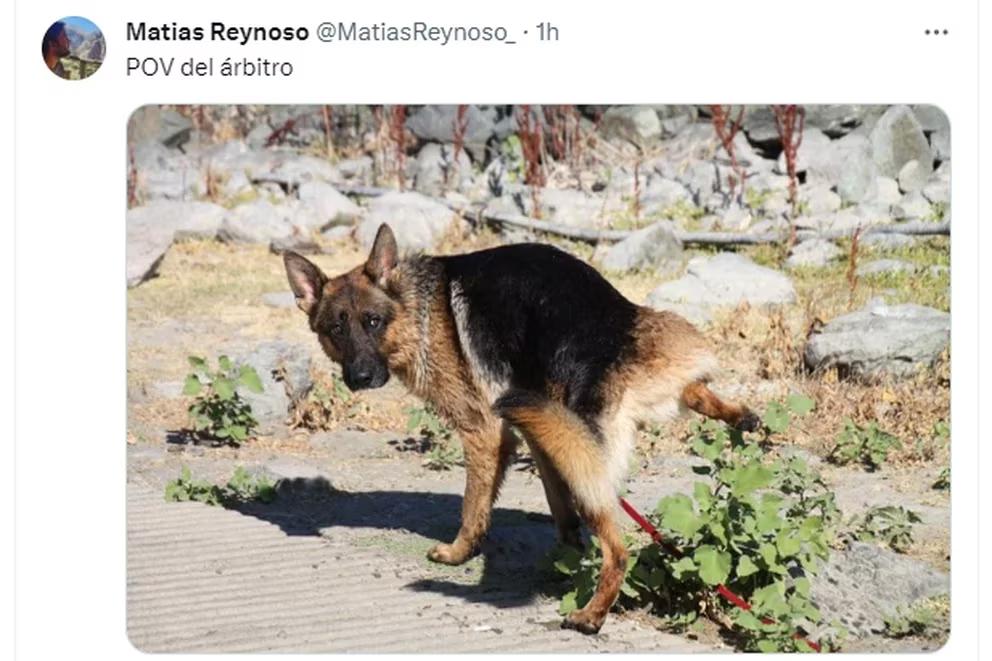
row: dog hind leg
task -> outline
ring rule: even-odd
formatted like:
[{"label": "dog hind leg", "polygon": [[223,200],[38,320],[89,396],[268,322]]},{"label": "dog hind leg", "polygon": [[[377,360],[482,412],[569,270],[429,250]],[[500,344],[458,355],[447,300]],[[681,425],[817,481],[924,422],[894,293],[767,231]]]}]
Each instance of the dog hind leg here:
[{"label": "dog hind leg", "polygon": [[587,424],[567,408],[536,393],[517,390],[502,395],[493,406],[495,411],[522,431],[528,441],[540,449],[558,473],[573,495],[580,514],[600,542],[603,555],[603,562],[596,590],[590,601],[582,608],[574,611],[566,617],[563,626],[589,634],[598,632],[618,595],[625,571],[628,555],[614,518],[616,493],[609,480],[602,451]]},{"label": "dog hind leg", "polygon": [[687,407],[707,417],[723,421],[742,431],[754,431],[758,429],[761,423],[758,417],[745,406],[724,401],[714,394],[703,381],[697,381],[690,384],[683,389],[681,396],[682,403]]},{"label": "dog hind leg", "polygon": [[531,444],[531,453],[538,468],[550,510],[556,525],[559,542],[582,549],[582,544],[580,530],[581,520],[575,506],[574,497],[560,474],[546,454],[536,445]]}]

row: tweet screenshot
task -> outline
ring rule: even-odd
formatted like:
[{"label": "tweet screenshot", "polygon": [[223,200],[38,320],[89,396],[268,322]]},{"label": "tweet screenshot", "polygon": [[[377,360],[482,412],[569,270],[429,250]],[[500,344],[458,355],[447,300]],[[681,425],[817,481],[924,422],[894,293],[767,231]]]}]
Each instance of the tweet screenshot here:
[{"label": "tweet screenshot", "polygon": [[16,659],[138,659],[147,654],[618,654],[833,653],[978,659],[980,643],[980,131],[978,2],[769,0],[583,5],[558,2],[170,3],[17,2],[14,14],[14,382],[12,630]]}]

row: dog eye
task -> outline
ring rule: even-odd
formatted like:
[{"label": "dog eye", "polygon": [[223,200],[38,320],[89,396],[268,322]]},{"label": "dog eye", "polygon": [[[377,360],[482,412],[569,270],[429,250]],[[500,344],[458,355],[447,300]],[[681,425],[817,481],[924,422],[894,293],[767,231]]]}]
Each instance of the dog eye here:
[{"label": "dog eye", "polygon": [[373,329],[377,328],[381,325],[382,319],[377,315],[373,314],[369,314],[366,319],[366,323],[368,327]]},{"label": "dog eye", "polygon": [[335,323],[330,328],[330,333],[334,335],[340,335],[343,330],[343,325],[339,323]]}]

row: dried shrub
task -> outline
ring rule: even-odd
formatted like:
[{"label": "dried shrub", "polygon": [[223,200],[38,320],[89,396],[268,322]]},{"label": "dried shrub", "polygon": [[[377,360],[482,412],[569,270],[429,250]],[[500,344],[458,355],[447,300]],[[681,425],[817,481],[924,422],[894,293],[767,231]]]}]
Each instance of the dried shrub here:
[{"label": "dried shrub", "polygon": [[736,195],[737,201],[742,203],[746,180],[746,172],[737,157],[734,140],[741,129],[744,110],[744,106],[741,106],[735,120],[730,118],[731,106],[710,105],[711,121],[715,132],[724,150],[729,157],[734,174],[729,179],[729,198],[733,199]]},{"label": "dried shrub", "polygon": [[796,237],[796,227],[795,220],[798,214],[798,185],[797,162],[798,150],[802,141],[805,119],[805,109],[801,106],[791,104],[787,105],[773,105],[772,110],[775,118],[776,126],[782,146],[789,179],[789,199],[791,210],[791,225],[788,245],[790,249],[794,245]]},{"label": "dried shrub", "polygon": [[522,153],[525,164],[525,183],[530,187],[534,210],[534,216],[540,219],[539,189],[546,184],[546,177],[542,162],[542,156],[544,149],[543,131],[539,122],[532,112],[530,105],[522,105],[517,110],[516,116],[518,128],[517,134],[520,141]]}]

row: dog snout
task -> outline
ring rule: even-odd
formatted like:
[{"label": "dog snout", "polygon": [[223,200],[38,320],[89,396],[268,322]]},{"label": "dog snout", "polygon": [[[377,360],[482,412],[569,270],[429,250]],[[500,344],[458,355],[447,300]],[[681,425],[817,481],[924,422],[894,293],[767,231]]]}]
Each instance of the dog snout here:
[{"label": "dog snout", "polygon": [[353,366],[345,372],[345,381],[349,388],[353,390],[369,389],[381,387],[387,382],[389,376],[388,371],[385,367],[369,363],[361,363]]}]

